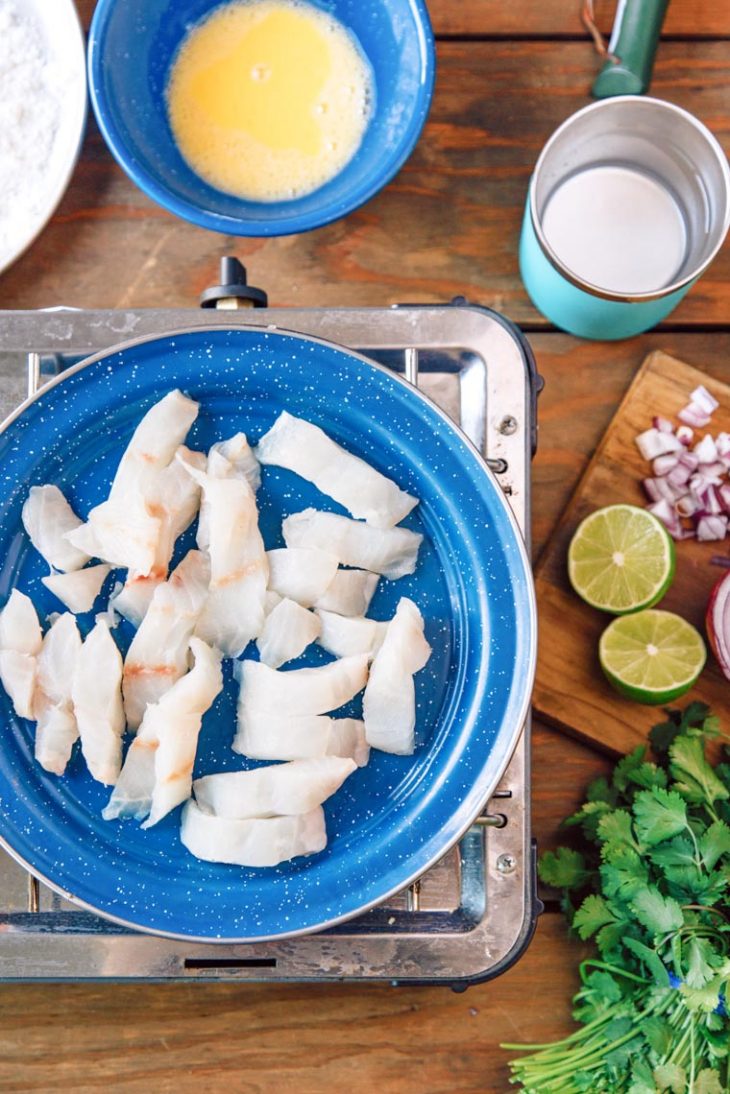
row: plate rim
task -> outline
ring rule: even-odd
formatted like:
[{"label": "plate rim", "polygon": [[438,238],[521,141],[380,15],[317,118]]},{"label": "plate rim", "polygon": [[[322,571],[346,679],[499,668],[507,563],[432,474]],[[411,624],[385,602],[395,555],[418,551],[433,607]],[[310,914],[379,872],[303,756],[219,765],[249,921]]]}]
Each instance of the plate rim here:
[{"label": "plate rim", "polygon": [[530,710],[537,663],[537,614],[536,593],[531,563],[526,544],[516,518],[493,473],[472,441],[433,399],[399,373],[355,350],[324,338],[273,325],[265,327],[233,322],[171,329],[122,341],[86,357],[70,366],[29,396],[0,423],[0,436],[46,393],[86,368],[128,349],[160,340],[198,334],[224,333],[235,331],[254,333],[260,337],[273,336],[325,346],[380,372],[422,400],[466,448],[482,471],[512,532],[520,566],[526,577],[525,587],[527,612],[525,642],[528,672],[520,681],[522,689],[517,716],[507,739],[502,759],[480,797],[477,812],[469,811],[465,820],[424,865],[373,900],[314,925],[277,933],[252,936],[219,936],[182,933],[157,927],[144,926],[97,907],[54,882],[29,864],[0,833],[0,846],[21,866],[53,891],[85,911],[133,932],[180,942],[222,945],[244,945],[279,942],[324,932],[362,915],[386,902],[391,896],[404,890],[441,860],[462,838],[480,814],[501,779],[524,729]]}]

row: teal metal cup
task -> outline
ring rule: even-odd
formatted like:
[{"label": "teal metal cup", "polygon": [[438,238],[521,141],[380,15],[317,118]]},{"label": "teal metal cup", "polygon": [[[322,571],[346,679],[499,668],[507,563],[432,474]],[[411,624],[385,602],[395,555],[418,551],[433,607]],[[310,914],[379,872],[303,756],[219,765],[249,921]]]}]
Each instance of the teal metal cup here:
[{"label": "teal metal cup", "polygon": [[[519,251],[521,277],[536,308],[559,328],[586,339],[619,340],[646,331],[668,316],[717,254],[730,227],[730,172],[726,156],[710,131],[690,114],[672,104],[643,96],[622,96],[595,102],[568,118],[551,137],[541,153],[530,183]],[[620,197],[606,192],[614,178],[617,186],[628,178],[637,182],[638,205],[632,212],[640,234],[644,202],[655,195],[660,204],[672,207],[682,242],[668,252],[666,269],[656,274],[657,284],[633,283],[631,270],[625,270],[626,284],[615,283],[622,275],[621,262],[612,270],[602,253],[591,254],[592,225],[585,220],[599,217],[597,239],[611,239],[610,213],[620,204]],[[569,203],[562,199],[560,221],[552,214],[559,191],[569,185],[577,196],[574,218]],[[600,180],[601,191],[592,208],[589,190],[580,191],[581,181]],[[651,237],[649,262],[664,243],[661,235]]]}]

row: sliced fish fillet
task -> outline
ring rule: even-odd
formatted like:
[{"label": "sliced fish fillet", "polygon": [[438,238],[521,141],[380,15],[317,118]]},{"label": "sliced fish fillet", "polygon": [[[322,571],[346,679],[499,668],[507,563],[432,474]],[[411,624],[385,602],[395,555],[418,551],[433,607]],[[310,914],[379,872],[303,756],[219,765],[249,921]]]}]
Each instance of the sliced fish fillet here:
[{"label": "sliced fish fillet", "polygon": [[317,641],[325,650],[339,658],[365,654],[372,659],[383,642],[388,624],[363,617],[348,617],[320,609],[315,609],[321,623],[321,630]]},{"label": "sliced fish fillet", "polygon": [[234,673],[241,684],[239,701],[251,709],[286,717],[310,714],[323,714],[337,709],[354,697],[365,686],[368,676],[368,659],[366,655],[340,659],[319,667],[280,671],[251,660],[238,661],[234,666]]},{"label": "sliced fish fillet", "polygon": [[91,610],[111,569],[110,565],[103,563],[72,572],[53,574],[41,579],[43,584],[74,614],[84,613]]},{"label": "sliced fish fillet", "polygon": [[364,723],[357,719],[310,715],[285,717],[249,709],[242,702],[238,708],[237,732],[233,744],[233,750],[252,759],[290,761],[332,756],[352,759],[360,767],[367,765],[370,752],[365,736]]},{"label": "sliced fish fillet", "polygon": [[203,812],[194,801],[188,801],[183,812],[180,835],[183,845],[196,857],[205,861],[218,862],[245,867],[271,867],[296,857],[318,853],[326,847],[327,840],[324,815],[321,806],[301,815],[241,820],[219,817]]},{"label": "sliced fish fillet", "polygon": [[288,516],[283,522],[282,530],[287,547],[312,547],[328,551],[336,555],[342,564],[372,571],[394,580],[415,571],[419,548],[423,538],[420,534],[401,528],[378,529],[365,523],[332,513],[310,509]]},{"label": "sliced fish fillet", "polygon": [[121,767],[122,736],[125,726],[121,689],[122,673],[122,658],[106,623],[100,620],[86,638],[77,656],[71,691],[84,759],[93,778],[107,785],[116,783]]},{"label": "sliced fish fillet", "polygon": [[83,522],[74,512],[60,489],[54,485],[32,486],[22,511],[22,520],[26,531],[34,547],[54,570],[69,572],[83,568],[91,559],[86,553],[76,548],[65,538],[66,534],[80,527]]},{"label": "sliced fish fillet", "polygon": [[130,728],[135,729],[141,724],[147,705],[157,702],[187,671],[190,642],[202,607],[207,596],[210,573],[209,559],[203,552],[191,549],[172,573],[168,581],[158,586],[154,593],[151,604],[130,646],[125,660],[123,678],[123,692],[126,720]]},{"label": "sliced fish fillet", "polygon": [[37,675],[37,657],[41,650],[43,639],[41,627],[33,604],[26,595],[14,589],[0,615],[0,681],[10,698],[16,713],[20,717],[30,719],[34,717],[34,703]]},{"label": "sliced fish fillet", "polygon": [[409,598],[402,598],[390,623],[381,646],[371,666],[370,675],[363,699],[363,709],[367,740],[372,747],[400,755],[412,754],[415,746],[414,734],[416,715],[413,675],[425,666],[431,654],[431,649],[424,636],[424,622],[418,607]]},{"label": "sliced fish fillet", "polygon": [[37,688],[34,706],[37,721],[35,741],[35,757],[44,769],[59,776],[63,774],[70,758],[73,746],[79,735],[72,699],[72,682],[82,643],[74,615],[65,612],[55,620],[46,634],[38,657]]},{"label": "sliced fish fillet", "polygon": [[311,482],[322,492],[338,502],[356,518],[362,519],[377,528],[391,528],[402,520],[418,503],[418,499],[405,493],[390,479],[376,470],[367,462],[344,449],[317,426],[284,411],[259,443],[255,453],[262,464],[279,466],[292,471]]},{"label": "sliced fish fillet", "polygon": [[322,595],[318,597],[314,604],[315,608],[331,611],[343,616],[365,616],[380,579],[378,574],[359,569],[338,569],[331,582]]},{"label": "sliced fish fillet", "polygon": [[261,662],[274,669],[299,656],[318,637],[321,627],[320,621],[316,615],[291,599],[284,598],[267,614],[263,628],[257,639],[257,643]]},{"label": "sliced fish fillet", "polygon": [[193,792],[198,805],[203,811],[234,819],[302,814],[315,808],[336,792],[357,766],[353,760],[331,756],[264,767],[248,771],[227,772],[205,776],[193,782]]},{"label": "sliced fish fillet", "polygon": [[269,589],[306,607],[311,607],[325,592],[330,586],[337,572],[338,562],[337,557],[324,550],[308,548],[278,548],[267,552],[269,568]]}]

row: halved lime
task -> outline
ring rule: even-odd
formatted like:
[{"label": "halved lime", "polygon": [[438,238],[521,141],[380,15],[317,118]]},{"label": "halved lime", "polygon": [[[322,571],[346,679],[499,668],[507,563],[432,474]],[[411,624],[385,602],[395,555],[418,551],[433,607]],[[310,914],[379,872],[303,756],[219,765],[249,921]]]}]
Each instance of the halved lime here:
[{"label": "halved lime", "polygon": [[575,591],[591,606],[618,615],[649,608],[659,602],[671,585],[675,568],[675,551],[673,541],[659,520],[646,510],[627,504],[618,504],[597,510],[582,521],[571,540],[568,553],[568,576]]},{"label": "halved lime", "polygon": [[658,705],[677,699],[691,688],[701,673],[706,660],[706,649],[702,637],[694,627],[677,615],[666,611],[651,609],[613,619],[603,633],[599,643],[599,658],[602,669],[610,682],[623,696],[645,704]]}]

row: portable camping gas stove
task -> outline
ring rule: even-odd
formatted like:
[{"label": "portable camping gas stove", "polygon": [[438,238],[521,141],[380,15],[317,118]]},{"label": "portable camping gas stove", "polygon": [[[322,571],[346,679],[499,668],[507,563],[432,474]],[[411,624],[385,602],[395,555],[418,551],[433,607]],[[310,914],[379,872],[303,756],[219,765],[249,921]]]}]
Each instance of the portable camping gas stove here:
[{"label": "portable camping gas stove", "polygon": [[[0,849],[0,980],[72,980],[97,979],[271,981],[390,981],[394,983],[441,983],[459,989],[500,974],[520,956],[530,940],[541,906],[535,894],[535,852],[530,836],[529,781],[529,724],[525,724],[501,781],[484,812],[458,845],[407,890],[367,913],[327,931],[264,944],[226,945],[174,941],[126,930],[76,907],[45,886]],[[358,351],[404,375],[440,405],[458,423],[486,459],[508,499],[524,535],[529,537],[530,461],[536,444],[536,397],[541,385],[528,345],[516,329],[496,313],[456,300],[451,305],[356,309],[269,309],[264,293],[245,286],[245,274],[235,261],[224,259],[222,285],[202,295],[206,310],[158,309],[93,311],[60,308],[47,311],[0,312],[0,356],[27,370],[29,395],[73,362],[129,339],[197,326],[246,324],[287,330],[327,339]]]}]

